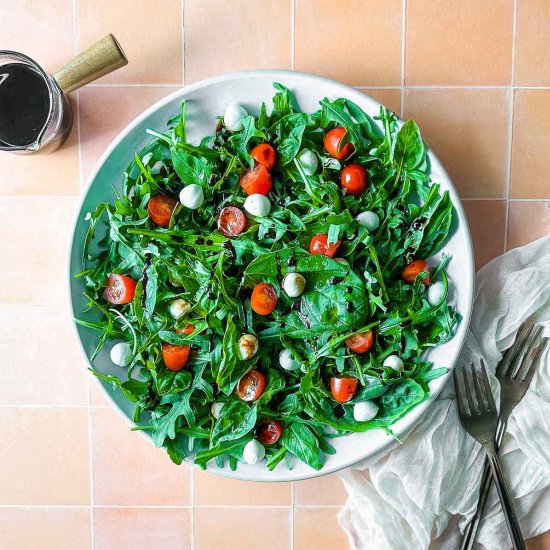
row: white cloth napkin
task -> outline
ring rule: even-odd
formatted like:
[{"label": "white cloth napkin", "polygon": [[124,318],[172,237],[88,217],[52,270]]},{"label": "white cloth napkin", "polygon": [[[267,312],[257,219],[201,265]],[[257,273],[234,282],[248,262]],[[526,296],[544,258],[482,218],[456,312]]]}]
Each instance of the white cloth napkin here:
[{"label": "white cloth napkin", "polygon": [[[391,451],[340,473],[350,497],[338,518],[348,535],[352,549],[386,550],[456,549],[459,545],[461,532],[475,512],[484,454],[480,446],[461,428],[455,401],[453,382],[450,378],[448,384],[420,422],[411,432],[403,445],[394,445]],[[474,356],[482,356],[493,373],[503,351],[512,343],[519,325],[528,318],[544,324],[547,336],[550,317],[550,235],[532,243],[511,251],[489,263],[477,273],[473,316],[465,346],[458,363],[467,363]],[[511,490],[524,536],[531,537],[550,529],[550,355],[545,353],[542,368],[536,373],[528,393],[512,413],[501,451],[504,471]],[[493,488],[477,540],[477,548],[500,549],[510,548],[511,544],[496,494]],[[498,381],[491,377],[492,387],[498,392]]]}]

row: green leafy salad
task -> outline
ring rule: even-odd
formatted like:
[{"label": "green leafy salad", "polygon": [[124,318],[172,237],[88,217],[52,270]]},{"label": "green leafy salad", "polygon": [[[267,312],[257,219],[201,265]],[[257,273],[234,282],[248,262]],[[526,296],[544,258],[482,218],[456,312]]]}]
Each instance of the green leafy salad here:
[{"label": "green leafy salad", "polygon": [[450,195],[430,180],[426,148],[414,120],[398,125],[396,116],[381,106],[376,122],[348,99],[322,100],[317,113],[301,113],[290,91],[276,83],[272,109],[262,103],[258,116],[249,115],[240,105],[229,104],[214,133],[191,145],[186,136],[188,107],[185,102],[164,133],[148,130],[153,140],[131,162],[124,176],[123,193],[88,214],[89,228],[83,252],[83,269],[88,307],[77,323],[97,331],[100,339],[91,359],[106,345],[113,363],[122,368],[118,377],[92,370],[96,376],[112,385],[134,404],[136,429],[148,431],[157,447],[163,446],[178,465],[188,454],[203,468],[211,461],[234,468],[241,462],[275,468],[282,460],[291,468],[296,458],[319,470],[327,454],[333,454],[332,438],[379,427],[391,434],[391,425],[428,397],[428,382],[446,373],[446,368],[433,368],[421,355],[429,348],[443,344],[453,336],[461,316],[447,303],[446,255],[438,265],[426,261],[442,248],[454,222]]}]

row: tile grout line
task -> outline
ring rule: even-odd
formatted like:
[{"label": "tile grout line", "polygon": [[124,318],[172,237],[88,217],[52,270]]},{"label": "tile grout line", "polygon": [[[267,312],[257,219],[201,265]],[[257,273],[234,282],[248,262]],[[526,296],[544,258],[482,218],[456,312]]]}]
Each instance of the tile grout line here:
[{"label": "tile grout line", "polygon": [[517,0],[514,0],[513,24],[512,31],[511,73],[510,82],[511,87],[509,91],[509,100],[508,143],[507,160],[505,190],[506,196],[504,231],[503,252],[507,252],[508,244],[509,218],[510,210],[510,199],[512,159],[513,133],[514,107],[515,93],[514,87],[515,57],[516,34],[517,14]]},{"label": "tile grout line", "polygon": [[[108,505],[94,504],[92,508],[101,509],[171,509],[191,510],[192,506],[188,505],[127,505],[123,504],[115,505]],[[39,509],[44,508],[69,509],[88,509],[92,507],[87,504],[78,505],[74,504],[0,504],[0,509],[5,508]],[[234,505],[201,505],[195,506],[196,508],[213,509],[277,509],[281,510],[288,509],[292,509],[291,505]],[[305,504],[296,506],[299,509],[327,509],[342,510],[342,505],[313,504],[309,505]]]},{"label": "tile grout line", "polygon": [[405,87],[405,72],[406,50],[406,20],[407,0],[402,0],[402,33],[401,40],[402,38],[401,57],[401,82],[400,91],[401,89],[400,98],[400,117],[403,118],[404,116]]},{"label": "tile grout line", "polygon": [[291,513],[290,520],[290,546],[291,550],[294,550],[295,526],[295,483],[293,480],[291,483],[291,502],[290,515]]},{"label": "tile grout line", "polygon": [[185,11],[185,0],[181,0],[181,12],[180,16],[181,32],[181,44],[182,66],[182,85],[185,85],[185,19],[184,15]]},{"label": "tile grout line", "polygon": [[291,69],[295,71],[295,16],[296,0],[291,0],[291,37],[290,35],[291,41]]}]

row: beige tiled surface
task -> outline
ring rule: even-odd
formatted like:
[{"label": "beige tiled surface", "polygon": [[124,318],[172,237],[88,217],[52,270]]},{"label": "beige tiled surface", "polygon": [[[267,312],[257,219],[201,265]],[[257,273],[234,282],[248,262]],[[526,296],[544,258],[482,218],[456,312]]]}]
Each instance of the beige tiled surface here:
[{"label": "beige tiled surface", "polygon": [[218,478],[183,466],[176,468],[143,437],[130,431],[89,376],[73,336],[66,304],[65,251],[79,194],[97,159],[120,130],[144,109],[185,83],[224,72],[252,68],[294,68],[337,78],[360,88],[397,112],[417,118],[426,139],[447,166],[461,194],[472,231],[478,268],[505,250],[543,236],[550,228],[550,75],[549,52],[550,8],[547,0],[273,0],[166,0],[152,4],[143,0],[52,0],[46,4],[34,0],[0,1],[2,47],[25,51],[52,71],[103,34],[114,31],[130,58],[130,66],[73,95],[78,122],[67,146],[51,156],[28,158],[0,155],[0,255],[6,259],[0,271],[0,361],[3,377],[0,386],[0,547],[53,549],[196,548],[257,548],[257,539],[250,536],[249,525],[262,525],[262,548],[348,548],[335,516],[345,500],[344,488],[336,475],[293,484],[259,485]]}]

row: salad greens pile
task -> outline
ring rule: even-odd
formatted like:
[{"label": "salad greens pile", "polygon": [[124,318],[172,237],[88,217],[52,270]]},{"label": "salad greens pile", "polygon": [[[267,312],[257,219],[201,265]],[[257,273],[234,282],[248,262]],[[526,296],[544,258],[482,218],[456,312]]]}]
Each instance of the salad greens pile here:
[{"label": "salad greens pile", "polygon": [[[441,249],[451,229],[454,209],[448,194],[430,180],[426,148],[413,119],[399,126],[395,115],[382,106],[375,122],[349,99],[322,100],[316,113],[301,113],[290,91],[276,83],[271,113],[263,103],[257,116],[244,116],[241,131],[231,132],[220,123],[215,134],[194,145],[186,140],[187,106],[185,102],[164,133],[148,130],[155,139],[133,159],[125,174],[123,192],[111,203],[101,203],[88,215],[89,229],[83,252],[83,276],[89,308],[76,323],[99,332],[99,341],[91,361],[105,344],[123,340],[132,346],[132,361],[117,377],[92,370],[95,375],[119,390],[134,404],[136,429],[149,431],[156,446],[163,446],[178,465],[189,454],[203,468],[211,460],[236,468],[260,421],[275,419],[284,429],[278,442],[265,446],[267,468],[272,469],[283,460],[292,468],[293,456],[319,470],[325,454],[334,454],[331,438],[378,427],[391,433],[390,426],[429,395],[428,382],[446,372],[445,368],[434,369],[421,357],[424,351],[451,339],[460,316],[447,302],[446,256],[438,266],[431,265],[431,281],[444,284],[444,296],[436,305],[427,301],[423,273],[412,283],[402,280],[403,269],[415,258],[428,259]],[[236,237],[225,237],[216,226],[220,209],[229,205],[242,208],[246,197],[238,181],[243,173],[255,165],[249,151],[260,142],[273,145],[278,156],[272,172],[271,211],[265,218],[248,215],[247,229]],[[322,145],[326,132],[335,127],[345,128],[345,140],[354,146],[353,162],[363,165],[368,175],[368,188],[359,196],[348,195],[339,185],[341,172],[346,163],[329,155]],[[178,203],[166,228],[155,225],[148,216],[147,202],[159,192],[177,198],[184,185],[201,185],[205,199],[200,209],[191,210]],[[121,273],[137,281],[133,301],[114,307],[102,295],[110,274]],[[270,282],[279,297],[274,312],[258,316],[250,307],[250,294],[256,283]],[[240,379],[252,369],[262,372],[267,382],[264,392],[254,401],[243,401],[235,391]],[[162,354],[162,343],[192,347],[188,365],[176,372],[166,369]],[[330,379],[341,375],[358,379],[357,391],[347,403],[338,403],[331,394]],[[327,234],[329,243],[341,242],[338,255],[350,265],[321,254],[309,254],[309,243],[316,234]],[[291,270],[302,274],[308,283],[300,299],[290,298],[282,289],[281,278]],[[345,345],[346,338],[372,329],[375,343],[367,353],[357,355]],[[248,360],[240,359],[238,341],[243,333],[257,336],[258,352]],[[354,419],[353,404],[371,399],[379,410],[369,422]],[[307,147],[318,157],[319,167],[313,176],[307,175],[297,157]],[[301,365],[298,371],[286,371],[278,363],[279,352],[286,348]],[[359,212],[374,211],[380,220],[378,228],[370,231],[355,219]],[[186,299],[192,306],[176,321],[168,307],[176,297]],[[397,355],[405,362],[402,371],[382,365],[389,355]],[[211,413],[212,402],[224,403],[217,418]],[[192,323],[193,333],[175,332]]]}]

